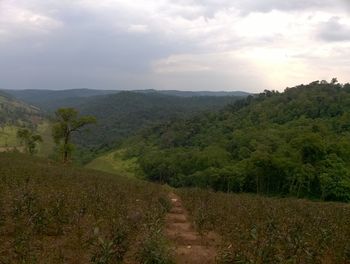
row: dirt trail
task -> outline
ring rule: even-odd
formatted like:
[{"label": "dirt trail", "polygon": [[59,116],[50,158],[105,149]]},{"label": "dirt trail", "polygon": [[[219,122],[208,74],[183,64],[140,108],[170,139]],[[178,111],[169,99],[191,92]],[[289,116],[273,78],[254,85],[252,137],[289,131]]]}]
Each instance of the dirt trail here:
[{"label": "dirt trail", "polygon": [[198,263],[203,264],[215,263],[215,259],[217,251],[216,250],[219,240],[218,236],[214,234],[210,234],[201,236],[195,231],[188,219],[188,215],[182,204],[181,200],[175,193],[170,193],[169,196],[172,203],[172,208],[166,217],[166,234],[169,240],[173,242],[173,249],[176,263],[186,264],[189,263],[194,264]]}]

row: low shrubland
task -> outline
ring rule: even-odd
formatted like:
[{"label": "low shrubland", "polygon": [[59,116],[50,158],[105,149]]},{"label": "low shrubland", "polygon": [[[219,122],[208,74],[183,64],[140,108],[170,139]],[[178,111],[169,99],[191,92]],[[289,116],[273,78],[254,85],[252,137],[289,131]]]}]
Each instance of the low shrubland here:
[{"label": "low shrubland", "polygon": [[0,263],[116,263],[168,263],[170,258],[162,237],[163,216],[168,209],[166,201],[166,191],[157,185],[98,172],[55,163],[51,161],[28,156],[16,153],[0,153]]},{"label": "low shrubland", "polygon": [[218,263],[350,263],[350,208],[348,204],[311,202],[305,200],[268,198],[255,195],[241,194],[226,194],[197,189],[183,189],[179,191],[197,229],[201,234],[213,230],[222,236],[222,245],[218,258]]}]

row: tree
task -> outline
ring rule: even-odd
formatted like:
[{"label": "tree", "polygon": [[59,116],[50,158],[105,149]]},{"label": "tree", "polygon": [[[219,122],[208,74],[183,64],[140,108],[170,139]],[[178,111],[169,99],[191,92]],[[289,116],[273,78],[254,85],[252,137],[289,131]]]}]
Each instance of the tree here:
[{"label": "tree", "polygon": [[85,116],[79,117],[77,109],[71,108],[61,108],[56,111],[56,118],[55,122],[53,126],[52,134],[56,144],[61,146],[63,157],[63,161],[65,164],[68,160],[70,155],[73,150],[74,146],[71,142],[71,134],[79,130],[86,125],[96,123],[95,117],[91,116]]},{"label": "tree", "polygon": [[38,142],[42,142],[42,139],[40,135],[35,134],[31,131],[27,129],[21,129],[17,131],[17,136],[20,140],[22,142],[20,143],[25,145],[25,151],[30,154],[33,155],[36,151],[37,144]]}]

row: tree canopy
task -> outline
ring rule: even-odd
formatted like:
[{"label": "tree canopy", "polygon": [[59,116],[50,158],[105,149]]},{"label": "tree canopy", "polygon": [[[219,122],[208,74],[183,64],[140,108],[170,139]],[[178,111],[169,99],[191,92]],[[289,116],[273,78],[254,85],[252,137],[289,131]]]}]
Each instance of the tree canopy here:
[{"label": "tree canopy", "polygon": [[56,144],[60,145],[60,148],[63,155],[63,161],[66,162],[68,161],[70,155],[74,148],[74,146],[71,142],[72,133],[79,131],[83,127],[89,124],[97,123],[95,117],[91,116],[83,116],[79,117],[77,109],[71,108],[61,108],[56,111],[56,115],[55,122],[53,126],[52,134]]},{"label": "tree canopy", "polygon": [[275,195],[305,197],[329,200],[350,201],[350,84],[339,84],[335,78],[331,83],[320,81],[287,89],[282,93],[275,91],[265,91],[258,95],[249,97],[230,105],[218,113],[205,113],[194,117],[160,125],[144,131],[128,143],[130,156],[136,156],[145,176],[149,179],[168,183],[174,186],[196,186],[209,188],[220,191],[237,192],[252,192],[270,195]]},{"label": "tree canopy", "polygon": [[25,150],[26,152],[32,155],[35,154],[38,142],[42,142],[42,138],[40,135],[32,133],[34,132],[28,129],[24,128],[23,129],[19,129],[17,132],[17,136],[20,140],[22,145],[23,144],[25,148]]}]

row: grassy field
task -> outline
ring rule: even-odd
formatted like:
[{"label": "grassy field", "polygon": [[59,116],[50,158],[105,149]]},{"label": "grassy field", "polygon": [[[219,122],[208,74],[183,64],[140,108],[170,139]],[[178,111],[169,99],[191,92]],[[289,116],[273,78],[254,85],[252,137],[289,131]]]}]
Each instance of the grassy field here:
[{"label": "grassy field", "polygon": [[171,263],[168,250],[162,234],[163,216],[169,208],[167,193],[161,186],[141,181],[95,171],[56,164],[48,160],[31,157],[21,154],[0,153],[0,263],[96,263],[100,264],[115,263]]},{"label": "grassy field", "polygon": [[49,157],[51,153],[52,154],[55,144],[52,137],[51,126],[49,122],[44,122],[40,124],[39,124],[37,128],[37,133],[40,134],[43,140],[43,142],[39,144],[38,151],[38,155],[42,157]]},{"label": "grassy field", "polygon": [[138,169],[136,162],[136,159],[129,159],[127,160],[123,159],[123,150],[118,150],[103,155],[97,158],[85,166],[88,168],[105,172],[131,177],[135,177],[135,173]]},{"label": "grassy field", "polygon": [[[38,156],[44,157],[48,157],[52,153],[54,148],[54,144],[51,133],[51,127],[49,122],[41,122],[37,127],[36,133],[42,136],[43,142],[38,144]],[[19,141],[17,138],[17,132],[20,127],[14,126],[6,126],[0,129],[0,152],[4,152],[4,151],[16,149],[21,150],[21,146]]]},{"label": "grassy field", "polygon": [[19,145],[19,143],[17,139],[17,132],[18,128],[14,126],[5,126],[0,128],[0,147],[15,147]]},{"label": "grassy field", "polygon": [[184,189],[179,192],[199,232],[215,231],[222,236],[222,246],[218,263],[330,263],[350,263],[350,204],[313,202],[305,200],[268,198],[246,194],[225,194],[196,189]]}]

